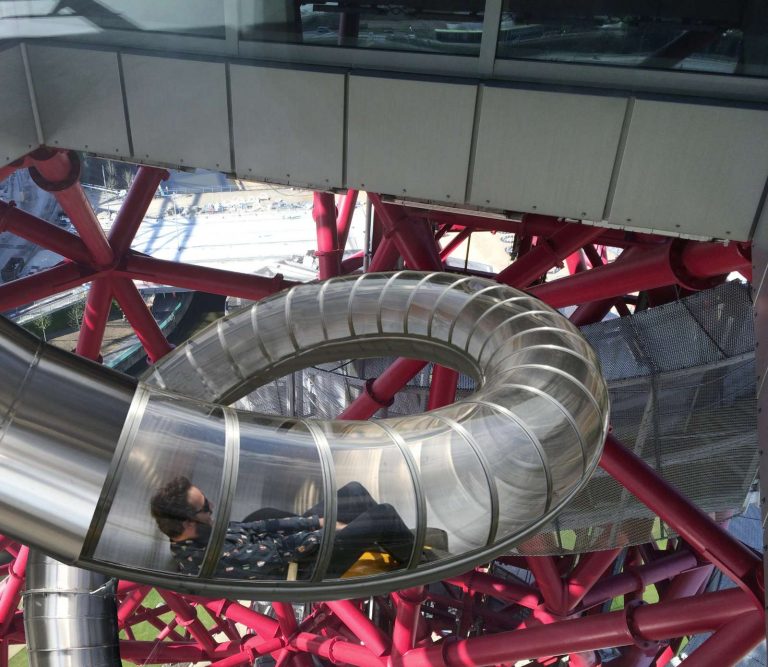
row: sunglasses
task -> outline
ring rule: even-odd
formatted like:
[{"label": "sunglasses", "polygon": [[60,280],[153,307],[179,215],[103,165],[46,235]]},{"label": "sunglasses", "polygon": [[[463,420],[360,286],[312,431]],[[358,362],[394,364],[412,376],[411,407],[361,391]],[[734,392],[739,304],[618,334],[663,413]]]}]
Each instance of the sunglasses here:
[{"label": "sunglasses", "polygon": [[202,513],[204,513],[208,514],[212,511],[210,503],[207,497],[205,495],[204,498],[204,503],[201,509],[196,512],[195,511],[195,515]]}]

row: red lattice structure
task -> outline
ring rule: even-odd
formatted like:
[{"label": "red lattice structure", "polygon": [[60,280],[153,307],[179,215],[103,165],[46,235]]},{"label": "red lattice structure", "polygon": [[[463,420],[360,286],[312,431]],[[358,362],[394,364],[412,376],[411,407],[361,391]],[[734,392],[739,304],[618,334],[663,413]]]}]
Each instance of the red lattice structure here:
[{"label": "red lattice structure", "polygon": [[[117,585],[118,624],[123,633],[121,658],[139,664],[209,661],[218,667],[252,664],[257,657],[271,655],[279,666],[310,667],[314,655],[326,663],[374,667],[475,667],[512,664],[528,658],[540,665],[554,664],[563,656],[579,667],[602,664],[597,650],[616,646],[621,654],[611,665],[667,665],[687,635],[713,633],[688,659],[690,665],[733,665],[765,637],[763,558],[740,542],[668,484],[657,473],[609,435],[600,466],[678,533],[662,548],[656,543],[571,556],[507,556],[451,580],[371,598],[312,603],[299,615],[291,604],[276,602],[260,611],[235,600],[212,600],[159,590],[160,604],[145,604],[152,588],[123,580]],[[494,279],[528,291],[554,307],[577,306],[570,319],[579,326],[601,320],[612,307],[628,316],[641,291],[653,306],[672,299],[682,290],[701,290],[721,283],[732,270],[752,278],[749,245],[700,242],[604,228],[537,215],[522,215],[520,221],[407,207],[368,193],[375,211],[374,251],[368,271],[392,270],[401,258],[406,268],[442,271],[446,257],[476,231],[497,231],[516,235],[516,260]],[[108,235],[102,229],[79,183],[79,162],[73,153],[43,149],[0,171],[0,180],[25,167],[39,186],[53,193],[79,233],[73,234],[0,201],[0,228],[61,255],[66,259],[50,269],[0,285],[0,312],[91,282],[76,352],[98,362],[111,301],[116,299],[153,362],[172,349],[132,281],[136,280],[256,300],[289,286],[285,280],[164,261],[135,252],[130,247],[165,170],[142,166]],[[350,190],[338,204],[333,193],[314,193],[320,279],[361,269],[362,254],[341,261],[358,192]],[[25,642],[21,602],[28,548],[0,536],[0,573],[5,577],[0,590],[0,667],[7,665],[9,646]],[[399,359],[339,415],[347,419],[368,419],[424,367],[424,362]],[[433,372],[428,407],[432,409],[454,401],[458,377],[454,371],[438,368]],[[732,590],[703,592],[715,567],[738,585]],[[548,283],[542,280],[549,270],[565,261],[572,275]],[[155,640],[136,639],[134,628],[145,621],[158,630]],[[509,565],[530,572],[532,585],[507,576]],[[622,249],[617,261],[606,263],[600,245]],[[642,604],[643,592],[654,585],[660,596],[656,604]],[[624,608],[611,610],[611,602],[623,595]],[[440,239],[450,231],[457,235],[441,248]]]}]

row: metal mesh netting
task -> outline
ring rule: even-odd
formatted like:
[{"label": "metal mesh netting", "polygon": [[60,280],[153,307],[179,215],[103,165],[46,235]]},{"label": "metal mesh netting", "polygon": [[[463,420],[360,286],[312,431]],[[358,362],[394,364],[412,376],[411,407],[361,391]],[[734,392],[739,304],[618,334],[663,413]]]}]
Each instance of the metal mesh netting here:
[{"label": "metal mesh netting", "polygon": [[[624,318],[610,320],[584,327],[583,332],[600,357],[611,396],[611,421],[615,436],[706,512],[727,513],[740,510],[756,472],[758,462],[752,305],[748,286],[735,280],[710,290]],[[590,481],[548,528],[516,548],[519,553],[538,555],[588,551],[642,543],[674,535],[673,531],[598,467]],[[308,368],[265,385],[240,401],[237,406],[260,412],[324,419],[335,418],[349,402],[362,392],[367,378],[375,378],[393,361],[389,359],[365,359]],[[429,364],[396,396],[393,404],[377,413],[378,418],[425,411],[432,368]],[[461,375],[457,398],[472,392],[474,385],[472,379]]]}]

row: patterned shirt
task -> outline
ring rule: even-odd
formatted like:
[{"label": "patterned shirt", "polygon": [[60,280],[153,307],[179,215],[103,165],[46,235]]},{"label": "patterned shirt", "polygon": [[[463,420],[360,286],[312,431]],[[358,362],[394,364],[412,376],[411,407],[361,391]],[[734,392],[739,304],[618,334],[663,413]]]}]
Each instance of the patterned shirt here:
[{"label": "patterned shirt", "polygon": [[[214,573],[215,577],[246,579],[285,579],[289,562],[300,562],[316,556],[322,537],[318,516],[263,520],[245,523],[233,521],[228,524],[221,555]],[[193,538],[169,544],[172,554],[182,574],[196,576],[200,571],[208,542]]]}]

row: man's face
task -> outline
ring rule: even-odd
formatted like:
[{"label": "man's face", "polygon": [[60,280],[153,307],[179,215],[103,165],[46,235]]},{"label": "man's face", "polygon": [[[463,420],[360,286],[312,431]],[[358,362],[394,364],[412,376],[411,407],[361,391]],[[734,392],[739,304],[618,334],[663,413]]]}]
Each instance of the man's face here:
[{"label": "man's face", "polygon": [[187,501],[189,506],[194,514],[191,518],[194,522],[208,525],[212,525],[212,508],[210,502],[199,488],[195,486],[191,486],[188,491],[187,496]]}]

